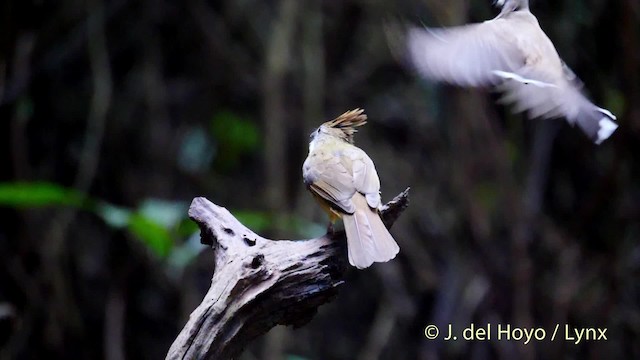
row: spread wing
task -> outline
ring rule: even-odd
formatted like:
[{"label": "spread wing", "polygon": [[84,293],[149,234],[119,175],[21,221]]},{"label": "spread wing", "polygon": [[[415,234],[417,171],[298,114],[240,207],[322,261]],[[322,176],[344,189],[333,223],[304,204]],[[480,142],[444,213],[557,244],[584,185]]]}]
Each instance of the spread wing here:
[{"label": "spread wing", "polygon": [[591,140],[599,144],[610,136],[617,127],[615,123],[616,117],[610,112],[595,105],[584,95],[582,83],[568,67],[562,64],[562,76],[556,78],[536,67],[525,67],[516,74],[512,73],[503,73],[499,75],[506,80],[497,88],[505,93],[500,102],[514,104],[516,112],[527,111],[530,118],[549,118],[564,117],[572,124],[577,124]]},{"label": "spread wing", "polygon": [[501,79],[492,72],[496,70],[514,71],[522,67],[525,63],[525,56],[519,49],[512,32],[506,31],[511,26],[507,19],[495,19],[486,22],[462,26],[445,28],[410,28],[406,34],[406,54],[411,65],[424,77],[463,86],[478,86],[498,83]]},{"label": "spread wing", "polygon": [[362,150],[353,145],[338,152],[328,152],[322,149],[317,149],[310,153],[303,166],[303,178],[310,190],[336,207],[349,214],[354,213],[355,209],[352,198],[356,191],[364,194],[369,205],[374,208],[378,208],[380,204],[379,190],[380,186],[379,179],[372,161]]},{"label": "spread wing", "polygon": [[474,86],[500,84],[498,89],[504,92],[503,103],[514,103],[516,112],[527,111],[530,118],[547,118],[564,117],[572,124],[578,124],[587,135],[598,144],[610,136],[617,129],[616,118],[612,113],[593,104],[583,93],[581,83],[567,66],[563,64],[554,46],[539,26],[534,16],[528,12],[510,13],[507,17],[470,25],[440,29],[416,28],[409,29],[406,34],[406,55],[411,65],[424,77],[463,86]]}]

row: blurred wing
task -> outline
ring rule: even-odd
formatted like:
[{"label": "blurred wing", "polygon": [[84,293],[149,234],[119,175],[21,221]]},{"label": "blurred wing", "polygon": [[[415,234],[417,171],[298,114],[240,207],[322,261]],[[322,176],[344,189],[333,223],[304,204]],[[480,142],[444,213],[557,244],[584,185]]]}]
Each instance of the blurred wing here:
[{"label": "blurred wing", "polygon": [[339,157],[322,150],[318,150],[309,155],[303,166],[303,175],[304,181],[310,190],[336,207],[347,213],[351,214],[356,210],[351,199],[356,192],[351,171],[341,162]]},{"label": "blurred wing", "polygon": [[567,86],[558,81],[558,79],[553,79],[547,74],[530,67],[524,67],[513,72],[505,72],[499,71],[494,73],[504,80],[496,89],[505,93],[499,102],[507,104],[514,104],[514,112],[521,112],[528,111],[529,118],[551,118],[565,116],[566,109],[565,100],[567,97]]},{"label": "blurred wing", "polygon": [[592,104],[582,92],[582,85],[570,69],[562,63],[552,43],[540,28],[535,18],[529,13],[523,13],[516,17],[498,18],[482,23],[450,28],[430,29],[411,28],[406,33],[406,55],[412,66],[424,77],[463,86],[474,86],[490,84],[500,84],[498,89],[505,92],[502,102],[514,104],[517,112],[527,111],[531,118],[543,118],[566,117],[571,124],[576,123],[595,143],[600,143],[614,132],[617,126],[614,122],[615,116],[608,111]]},{"label": "blurred wing", "polygon": [[525,63],[525,58],[519,49],[513,33],[508,30],[512,27],[505,19],[495,19],[481,23],[449,28],[413,28],[409,29],[406,36],[407,56],[411,64],[422,76],[439,81],[465,86],[476,86],[496,83],[500,79],[492,71],[508,71],[512,72],[522,67]]},{"label": "blurred wing", "polygon": [[599,144],[611,135],[618,126],[613,122],[617,119],[612,113],[593,104],[584,94],[582,90],[583,86],[581,82],[569,68],[563,63],[562,78],[554,79],[552,75],[539,67],[524,67],[514,73],[504,72],[496,73],[505,80],[497,89],[506,92],[500,102],[514,104],[516,112],[527,111],[530,118],[551,118],[564,117],[572,124],[576,123],[590,139]]}]

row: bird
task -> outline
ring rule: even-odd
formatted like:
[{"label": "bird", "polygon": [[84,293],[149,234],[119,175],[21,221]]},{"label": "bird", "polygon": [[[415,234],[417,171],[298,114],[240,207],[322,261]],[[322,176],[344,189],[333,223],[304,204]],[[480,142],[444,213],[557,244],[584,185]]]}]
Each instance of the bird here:
[{"label": "bird", "polygon": [[367,117],[362,109],[355,109],[344,113],[333,120],[325,122],[311,133],[308,155],[302,166],[302,174],[305,185],[329,216],[329,231],[333,233],[333,223],[340,218],[343,222],[347,240],[348,258],[351,265],[359,269],[367,268],[375,262],[386,262],[394,258],[399,252],[399,246],[383,223],[379,211],[381,204],[380,181],[372,159],[361,149],[354,145],[354,136],[357,127],[366,124]]},{"label": "bird", "polygon": [[597,144],[601,144],[617,129],[616,116],[608,110],[595,106],[583,92],[583,84],[560,57],[554,45],[541,28],[537,19],[529,10],[529,0],[496,0],[496,5],[502,9],[495,18],[483,22],[451,27],[435,28],[408,26],[398,35],[397,27],[389,41],[401,41],[400,45],[391,44],[393,49],[401,48],[401,57],[422,77],[464,87],[495,86],[503,95],[499,102],[514,105],[517,112],[527,111],[530,118],[565,118],[572,125],[577,124],[589,138]]}]

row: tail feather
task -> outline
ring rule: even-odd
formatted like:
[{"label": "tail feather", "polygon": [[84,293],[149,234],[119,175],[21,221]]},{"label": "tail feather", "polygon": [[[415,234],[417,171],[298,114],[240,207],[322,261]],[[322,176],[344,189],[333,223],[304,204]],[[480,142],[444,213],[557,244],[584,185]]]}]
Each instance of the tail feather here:
[{"label": "tail feather", "polygon": [[492,72],[497,76],[505,80],[497,89],[505,93],[499,102],[504,103],[513,103],[515,112],[529,111],[529,118],[548,118],[565,117],[570,124],[577,124],[588,137],[597,144],[601,144],[605,140],[617,129],[616,118],[610,111],[597,107],[587,99],[581,90],[581,85],[571,70],[565,67],[565,75],[571,82],[559,86],[543,79],[537,73],[529,74],[525,71],[521,74],[499,71]]},{"label": "tail feather", "polygon": [[371,209],[368,205],[364,196],[359,193],[355,193],[353,200],[356,210],[352,215],[343,215],[343,221],[347,237],[348,253],[350,264],[360,269],[367,268],[374,262],[385,262],[394,258],[399,251],[399,247],[389,232],[384,225],[376,209]]},{"label": "tail feather", "polygon": [[608,138],[619,126],[615,123],[616,117],[610,112],[589,103],[581,108],[576,119],[574,120],[587,135],[590,138],[598,145]]}]

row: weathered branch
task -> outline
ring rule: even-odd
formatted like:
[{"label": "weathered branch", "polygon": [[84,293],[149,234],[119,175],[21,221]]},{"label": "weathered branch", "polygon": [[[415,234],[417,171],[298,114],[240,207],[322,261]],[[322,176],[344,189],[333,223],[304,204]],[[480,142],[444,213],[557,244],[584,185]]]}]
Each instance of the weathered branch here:
[{"label": "weathered branch", "polygon": [[[215,269],[211,286],[203,301],[192,313],[187,323],[169,350],[166,359],[227,359],[238,355],[249,342],[278,324],[300,326],[306,324],[316,313],[318,306],[331,300],[342,283],[342,276],[347,267],[346,242],[344,232],[337,232],[332,237],[328,234],[318,238],[306,240],[272,240],[261,237],[243,225],[224,208],[216,205],[204,198],[194,198],[189,210],[189,215],[201,228],[201,242],[213,247],[215,251]],[[408,188],[381,209],[382,217],[389,228],[408,205]]]}]

